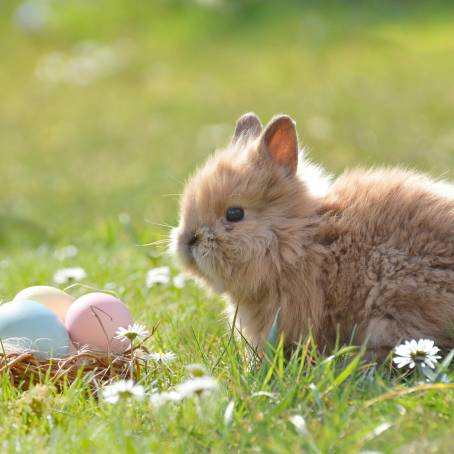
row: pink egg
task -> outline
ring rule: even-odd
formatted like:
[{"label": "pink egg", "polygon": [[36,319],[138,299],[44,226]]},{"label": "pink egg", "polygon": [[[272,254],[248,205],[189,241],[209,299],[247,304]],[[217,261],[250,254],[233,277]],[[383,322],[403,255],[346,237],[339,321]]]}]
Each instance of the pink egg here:
[{"label": "pink egg", "polygon": [[123,352],[129,347],[128,343],[114,338],[119,327],[126,328],[133,323],[133,319],[129,310],[120,300],[111,295],[103,293],[89,293],[79,298],[73,302],[66,313],[65,324],[71,338],[74,344],[79,347],[87,345],[98,350],[119,353]]}]

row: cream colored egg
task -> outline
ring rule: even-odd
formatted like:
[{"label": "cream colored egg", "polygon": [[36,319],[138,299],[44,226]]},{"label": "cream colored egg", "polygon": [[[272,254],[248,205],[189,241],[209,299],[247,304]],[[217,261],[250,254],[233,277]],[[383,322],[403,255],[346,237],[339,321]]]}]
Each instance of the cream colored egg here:
[{"label": "cream colored egg", "polygon": [[32,286],[21,291],[14,297],[13,301],[21,301],[30,300],[35,301],[44,305],[50,309],[64,322],[66,313],[73,301],[73,298],[62,290],[49,286]]}]

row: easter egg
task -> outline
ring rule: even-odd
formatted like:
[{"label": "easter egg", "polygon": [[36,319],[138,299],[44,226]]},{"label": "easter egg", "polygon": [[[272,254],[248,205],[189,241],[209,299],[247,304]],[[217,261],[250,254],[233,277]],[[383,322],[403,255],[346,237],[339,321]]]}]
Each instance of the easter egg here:
[{"label": "easter egg", "polygon": [[70,348],[70,340],[67,332],[63,324],[56,315],[47,307],[35,301],[29,300],[23,300],[19,301],[14,301],[0,305],[0,337],[5,348],[8,352],[10,346],[12,350],[24,351],[25,350],[31,351],[39,358],[61,357],[68,356]]},{"label": "easter egg", "polygon": [[104,352],[110,351],[116,353],[120,353],[126,350],[129,346],[128,342],[123,342],[119,339],[115,339],[116,331],[121,327],[126,328],[133,323],[132,317],[130,311],[120,300],[109,294],[101,293],[88,293],[75,300],[68,310],[65,320],[65,325],[74,344],[79,347],[85,345]]},{"label": "easter egg", "polygon": [[67,311],[73,300],[73,298],[62,290],[48,286],[32,286],[21,291],[14,297],[13,301],[30,300],[35,301],[44,305],[51,309],[63,322]]}]

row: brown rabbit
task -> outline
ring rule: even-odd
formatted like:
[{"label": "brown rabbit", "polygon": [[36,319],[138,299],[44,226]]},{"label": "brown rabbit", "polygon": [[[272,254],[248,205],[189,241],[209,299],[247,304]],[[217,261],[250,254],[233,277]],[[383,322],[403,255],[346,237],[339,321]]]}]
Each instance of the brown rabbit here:
[{"label": "brown rabbit", "polygon": [[287,116],[276,116],[263,130],[257,115],[249,113],[239,119],[230,145],[210,158],[188,183],[181,202],[181,223],[173,233],[173,247],[184,268],[215,290],[226,295],[234,312],[238,308],[238,326],[249,341],[258,346],[263,345],[279,307],[279,329],[289,347],[311,332],[321,349],[331,348],[338,335],[341,341],[367,345],[368,353],[382,358],[402,339],[432,338],[439,346],[454,347],[454,187],[446,183],[433,181],[420,174],[399,169],[357,170],[345,172],[331,183],[316,167],[298,159],[298,140],[294,122]]}]

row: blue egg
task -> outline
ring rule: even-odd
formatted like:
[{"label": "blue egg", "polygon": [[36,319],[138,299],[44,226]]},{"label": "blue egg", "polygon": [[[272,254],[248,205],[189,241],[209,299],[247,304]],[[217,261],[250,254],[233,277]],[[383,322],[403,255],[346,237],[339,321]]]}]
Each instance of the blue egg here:
[{"label": "blue egg", "polygon": [[19,351],[25,350],[33,352],[40,359],[55,357],[61,357],[68,356],[70,349],[70,340],[66,329],[57,316],[49,309],[45,306],[32,300],[25,300],[23,301],[14,301],[0,305],[0,338],[6,350]]}]

